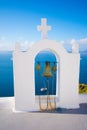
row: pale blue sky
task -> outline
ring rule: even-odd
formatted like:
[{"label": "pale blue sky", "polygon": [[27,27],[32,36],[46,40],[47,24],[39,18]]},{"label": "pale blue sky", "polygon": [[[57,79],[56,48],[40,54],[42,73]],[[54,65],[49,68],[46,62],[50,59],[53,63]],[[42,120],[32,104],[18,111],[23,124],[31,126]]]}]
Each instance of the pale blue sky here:
[{"label": "pale blue sky", "polygon": [[58,41],[64,41],[67,43],[69,43],[71,39],[75,39],[79,41],[81,39],[86,39],[85,42],[87,39],[87,0],[0,0],[0,44],[13,44],[17,41],[22,42],[20,43],[27,42],[27,41],[31,43],[31,42],[39,40],[41,37],[41,33],[39,32],[37,32],[36,26],[40,24],[40,19],[43,18],[47,18],[48,20],[48,25],[52,25],[52,29],[48,34],[49,39],[54,39]]}]

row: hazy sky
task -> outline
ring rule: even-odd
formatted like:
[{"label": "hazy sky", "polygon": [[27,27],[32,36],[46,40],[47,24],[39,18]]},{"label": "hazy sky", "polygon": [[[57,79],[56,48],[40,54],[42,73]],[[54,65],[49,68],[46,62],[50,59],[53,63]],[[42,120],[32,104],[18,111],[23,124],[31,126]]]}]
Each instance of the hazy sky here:
[{"label": "hazy sky", "polygon": [[34,42],[40,39],[41,37],[41,33],[39,32],[37,32],[37,30],[36,26],[40,24],[41,21],[39,20],[42,18],[47,18],[47,23],[52,26],[52,29],[48,34],[49,39],[54,39],[58,41],[65,41],[63,42],[68,43],[70,42],[70,40],[74,39],[85,45],[87,44],[87,0],[0,0],[0,47],[3,47],[5,44],[5,46],[9,44],[9,46],[13,44],[17,41],[27,44],[29,41],[29,43]]}]

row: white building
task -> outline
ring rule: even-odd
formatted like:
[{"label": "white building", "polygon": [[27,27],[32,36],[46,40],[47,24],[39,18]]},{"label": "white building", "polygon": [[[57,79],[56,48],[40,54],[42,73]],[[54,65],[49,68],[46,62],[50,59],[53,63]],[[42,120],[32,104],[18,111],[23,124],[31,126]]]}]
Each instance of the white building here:
[{"label": "white building", "polygon": [[[15,110],[22,111],[33,111],[40,110],[40,98],[39,96],[35,96],[35,79],[34,64],[36,55],[41,51],[45,50],[49,50],[55,54],[56,58],[60,59],[59,60],[59,65],[57,69],[57,74],[58,74],[56,86],[56,95],[52,96],[50,96],[50,101],[52,104],[53,106],[53,98],[54,98],[56,103],[56,107],[67,108],[78,108],[79,106],[79,101],[78,96],[79,96],[78,92],[79,76],[80,57],[80,55],[78,52],[78,47],[74,42],[74,47],[72,44],[72,53],[68,53],[62,45],[54,40],[49,40],[47,37],[47,30],[48,32],[51,28],[51,27],[46,25],[46,19],[42,19],[42,25],[37,27],[38,29],[38,31],[42,31],[42,40],[41,40],[37,42],[26,52],[22,52],[19,44],[16,44],[15,46],[15,50],[13,55],[14,71],[14,85],[15,103]],[[44,104],[42,100],[43,105],[46,104],[47,100],[47,96],[46,95],[41,97],[45,98]]]}]

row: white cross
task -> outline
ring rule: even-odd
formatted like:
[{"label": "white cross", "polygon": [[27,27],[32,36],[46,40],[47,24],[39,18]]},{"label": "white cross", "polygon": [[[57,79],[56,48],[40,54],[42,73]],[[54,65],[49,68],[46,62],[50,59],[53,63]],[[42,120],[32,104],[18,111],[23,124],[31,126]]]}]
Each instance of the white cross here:
[{"label": "white cross", "polygon": [[40,31],[42,31],[42,38],[45,39],[47,38],[47,33],[50,29],[51,31],[51,26],[47,26],[47,19],[46,18],[42,18],[41,21],[41,25],[37,26],[37,30]]}]

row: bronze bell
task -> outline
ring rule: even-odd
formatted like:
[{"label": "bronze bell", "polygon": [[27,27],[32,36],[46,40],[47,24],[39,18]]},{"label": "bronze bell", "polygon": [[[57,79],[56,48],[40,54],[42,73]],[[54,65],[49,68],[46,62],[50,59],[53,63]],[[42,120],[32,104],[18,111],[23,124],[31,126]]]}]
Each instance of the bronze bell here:
[{"label": "bronze bell", "polygon": [[52,77],[51,67],[50,66],[50,62],[46,61],[48,62],[45,62],[45,66],[44,71],[42,75],[45,77]]},{"label": "bronze bell", "polygon": [[39,71],[40,71],[41,67],[40,68],[40,63],[39,61],[36,67],[36,70]]}]

